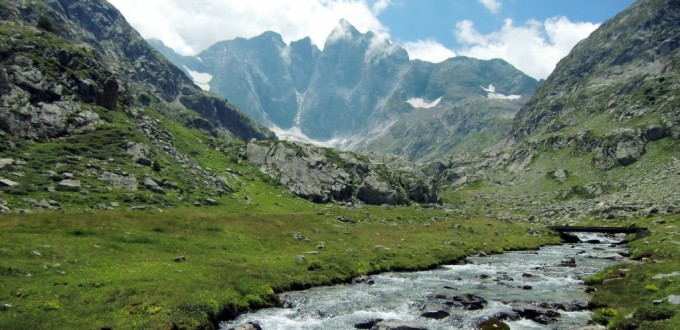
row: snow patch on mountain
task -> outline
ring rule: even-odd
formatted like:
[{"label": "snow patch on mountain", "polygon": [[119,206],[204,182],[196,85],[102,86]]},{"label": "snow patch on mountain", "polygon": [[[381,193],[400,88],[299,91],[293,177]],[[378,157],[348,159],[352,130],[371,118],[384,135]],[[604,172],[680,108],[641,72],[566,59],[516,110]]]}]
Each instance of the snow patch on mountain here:
[{"label": "snow patch on mountain", "polygon": [[437,99],[431,102],[427,102],[424,98],[420,97],[422,98],[412,98],[406,101],[408,103],[415,108],[420,108],[427,109],[432,108],[438,106],[442,99],[442,96]]},{"label": "snow patch on mountain", "polygon": [[516,100],[521,98],[521,95],[506,95],[499,93],[498,94],[495,90],[495,86],[491,84],[487,88],[480,86],[486,93],[487,91],[487,97],[490,99],[497,99],[512,100]]},{"label": "snow patch on mountain", "polygon": [[186,66],[183,66],[183,67],[187,73],[188,72],[190,76],[196,85],[197,85],[202,89],[206,91],[210,91],[210,86],[209,84],[213,78],[212,74],[207,73],[203,73],[191,70]]},{"label": "snow patch on mountain", "polygon": [[292,127],[287,129],[283,129],[275,125],[273,125],[268,128],[273,131],[279,139],[290,141],[300,142],[312,144],[319,146],[326,147],[337,148],[342,145],[344,141],[341,139],[337,139],[337,138],[324,141],[319,140],[315,140],[309,137],[301,131],[299,127]]}]

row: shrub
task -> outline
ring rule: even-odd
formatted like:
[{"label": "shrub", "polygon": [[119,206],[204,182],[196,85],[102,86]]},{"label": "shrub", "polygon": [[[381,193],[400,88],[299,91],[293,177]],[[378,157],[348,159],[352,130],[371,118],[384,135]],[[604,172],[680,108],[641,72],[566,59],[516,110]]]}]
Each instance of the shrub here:
[{"label": "shrub", "polygon": [[606,325],[617,316],[619,315],[619,311],[615,309],[611,308],[600,308],[594,312],[592,316],[592,320],[597,323],[602,325]]},{"label": "shrub", "polygon": [[666,307],[658,306],[641,306],[634,314],[634,318],[643,321],[655,321],[667,319],[673,317],[676,312]]},{"label": "shrub", "polygon": [[51,21],[46,17],[41,15],[38,19],[37,23],[37,27],[43,30],[50,32],[54,32],[54,30]]},{"label": "shrub", "polygon": [[656,285],[652,284],[648,284],[644,286],[644,289],[651,292],[655,292],[659,291],[659,289]]}]

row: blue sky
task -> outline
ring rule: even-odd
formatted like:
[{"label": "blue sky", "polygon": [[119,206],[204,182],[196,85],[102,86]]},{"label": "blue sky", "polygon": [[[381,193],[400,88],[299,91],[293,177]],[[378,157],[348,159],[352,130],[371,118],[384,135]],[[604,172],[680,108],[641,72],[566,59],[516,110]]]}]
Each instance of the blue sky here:
[{"label": "blue sky", "polygon": [[532,19],[540,21],[557,16],[564,16],[575,22],[586,22],[601,23],[617,14],[632,4],[635,0],[523,0],[503,1],[501,6],[497,13],[492,13],[476,0],[400,0],[394,2],[378,15],[379,20],[388,27],[394,39],[408,41],[431,38],[435,38],[444,45],[451,48],[459,47],[453,34],[456,22],[467,20],[473,21],[479,32],[487,34],[497,30],[502,26],[505,19],[509,18],[518,23],[523,23]]},{"label": "blue sky", "polygon": [[463,55],[484,59],[502,58],[526,73],[538,79],[546,78],[556,64],[579,41],[586,37],[602,23],[632,4],[632,0],[234,0],[109,0],[145,38],[158,38],[182,55],[194,55],[218,41],[241,37],[250,38],[267,31],[279,32],[287,43],[308,36],[322,49],[326,38],[342,18],[346,19],[362,32],[373,31],[381,38],[387,39],[405,48],[412,59],[440,62],[452,56]]}]

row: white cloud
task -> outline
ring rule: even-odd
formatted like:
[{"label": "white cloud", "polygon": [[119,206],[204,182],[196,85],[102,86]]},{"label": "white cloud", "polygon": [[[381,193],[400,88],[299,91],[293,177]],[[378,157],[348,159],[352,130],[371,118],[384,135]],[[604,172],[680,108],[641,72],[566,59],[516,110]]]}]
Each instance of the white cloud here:
[{"label": "white cloud", "polygon": [[250,38],[258,35],[265,31],[274,31],[280,33],[286,43],[309,36],[316,45],[323,47],[326,38],[342,18],[346,19],[361,32],[373,31],[381,35],[389,35],[389,30],[375,17],[391,4],[391,0],[306,0],[284,1],[258,0],[142,0],[108,0],[123,13],[128,21],[146,38],[156,38],[183,55],[195,54],[221,40],[229,40],[238,37]]},{"label": "white cloud", "polygon": [[452,57],[457,56],[455,52],[447,48],[435,40],[433,39],[428,39],[424,40],[420,40],[413,42],[405,42],[401,45],[408,51],[410,59],[418,59],[434,63],[438,63]]},{"label": "white cloud", "polygon": [[502,58],[529,75],[538,79],[546,78],[554,69],[558,61],[568,54],[576,43],[590,35],[600,24],[585,22],[571,22],[567,17],[553,17],[542,22],[531,20],[520,26],[516,26],[511,19],[506,19],[503,26],[500,30],[487,34],[482,34],[477,31],[471,21],[465,20],[457,23],[455,33],[458,42],[463,45],[461,49],[457,50],[457,54],[483,59]]},{"label": "white cloud", "polygon": [[500,0],[478,0],[481,4],[494,14],[496,14],[499,10],[501,8],[502,4]]},{"label": "white cloud", "polygon": [[372,6],[371,8],[373,13],[377,15],[387,8],[388,6],[392,4],[392,0],[376,0]]}]

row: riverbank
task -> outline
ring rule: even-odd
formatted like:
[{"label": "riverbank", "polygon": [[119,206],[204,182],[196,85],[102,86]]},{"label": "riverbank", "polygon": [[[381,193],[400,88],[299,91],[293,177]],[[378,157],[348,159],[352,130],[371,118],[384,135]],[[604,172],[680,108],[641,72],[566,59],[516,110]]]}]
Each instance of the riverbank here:
[{"label": "riverbank", "polygon": [[651,232],[650,236],[630,241],[628,245],[633,260],[639,260],[637,264],[622,264],[611,267],[587,279],[586,283],[597,289],[592,301],[595,308],[593,319],[611,329],[680,329],[680,216],[663,216],[627,221],[609,221],[608,226],[615,222],[619,225],[635,224],[642,227],[647,227]]},{"label": "riverbank", "polygon": [[0,328],[39,328],[43,329],[96,328],[128,329],[149,328],[212,328],[220,320],[249,309],[277,305],[277,292],[346,282],[356,276],[396,270],[420,270],[451,262],[479,252],[498,253],[509,250],[530,249],[559,242],[559,238],[536,225],[481,218],[461,219],[434,208],[400,207],[392,209],[373,207],[350,209],[334,206],[320,206],[296,211],[266,212],[254,210],[236,211],[224,208],[168,209],[162,212],[108,211],[85,213],[37,213],[29,215],[1,215],[0,220],[0,281],[5,293],[0,299]]}]

